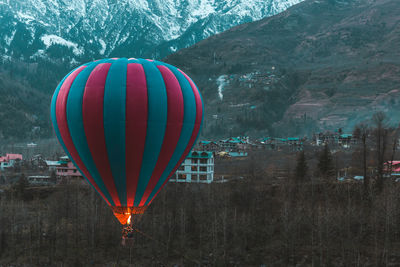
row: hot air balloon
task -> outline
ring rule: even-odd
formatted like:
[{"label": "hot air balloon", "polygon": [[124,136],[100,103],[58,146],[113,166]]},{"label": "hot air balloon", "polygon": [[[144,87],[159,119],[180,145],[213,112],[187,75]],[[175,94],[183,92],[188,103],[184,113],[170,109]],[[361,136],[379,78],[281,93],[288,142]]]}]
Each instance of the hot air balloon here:
[{"label": "hot air balloon", "polygon": [[56,136],[66,153],[80,172],[112,209],[119,222],[124,225],[128,223],[134,215],[143,213],[189,153],[199,134],[203,117],[203,105],[200,93],[193,81],[183,72],[174,66],[158,61],[130,58],[113,58],[91,62],[78,67],[65,76],[56,89],[51,102],[51,117]]}]

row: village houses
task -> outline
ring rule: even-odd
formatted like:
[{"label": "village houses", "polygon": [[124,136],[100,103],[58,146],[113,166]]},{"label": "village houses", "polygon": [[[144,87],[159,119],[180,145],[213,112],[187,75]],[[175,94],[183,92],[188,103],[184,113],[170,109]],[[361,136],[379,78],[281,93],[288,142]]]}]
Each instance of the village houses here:
[{"label": "village houses", "polygon": [[6,156],[0,156],[0,170],[4,170],[8,168],[14,167],[16,163],[22,161],[23,158],[21,154],[6,154]]}]

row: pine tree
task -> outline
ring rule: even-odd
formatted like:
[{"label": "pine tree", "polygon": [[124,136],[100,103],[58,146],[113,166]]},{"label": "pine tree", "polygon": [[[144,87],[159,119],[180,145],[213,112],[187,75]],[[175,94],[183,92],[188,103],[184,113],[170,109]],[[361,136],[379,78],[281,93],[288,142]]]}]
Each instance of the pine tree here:
[{"label": "pine tree", "polygon": [[301,151],[298,156],[297,158],[296,173],[296,180],[304,180],[307,174],[308,168],[308,166],[306,160],[304,151]]},{"label": "pine tree", "polygon": [[319,172],[325,177],[328,177],[333,175],[334,173],[334,169],[333,165],[332,156],[328,145],[326,143],[325,146],[319,157],[318,168]]}]

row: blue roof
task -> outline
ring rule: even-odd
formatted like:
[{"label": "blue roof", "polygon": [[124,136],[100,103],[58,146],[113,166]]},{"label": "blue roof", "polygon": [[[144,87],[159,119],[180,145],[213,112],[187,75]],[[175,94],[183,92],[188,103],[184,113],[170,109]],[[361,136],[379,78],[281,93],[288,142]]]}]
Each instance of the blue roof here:
[{"label": "blue roof", "polygon": [[229,156],[234,157],[245,157],[249,154],[246,152],[229,152]]},{"label": "blue roof", "polygon": [[213,152],[207,151],[192,151],[192,153],[191,151],[187,157],[188,158],[212,158],[213,154]]},{"label": "blue roof", "polygon": [[211,141],[200,141],[200,143],[206,145],[211,143]]},{"label": "blue roof", "polygon": [[297,141],[300,139],[297,137],[288,137],[287,140],[290,141]]}]

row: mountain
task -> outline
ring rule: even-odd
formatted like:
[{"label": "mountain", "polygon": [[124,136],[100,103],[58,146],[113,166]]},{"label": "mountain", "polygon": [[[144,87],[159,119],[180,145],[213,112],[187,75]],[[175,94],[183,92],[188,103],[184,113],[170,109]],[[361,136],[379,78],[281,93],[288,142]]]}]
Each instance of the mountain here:
[{"label": "mountain", "polygon": [[69,1],[59,0],[0,0],[0,55],[27,60],[34,60],[39,57],[59,58],[66,57],[75,62],[80,62],[94,58],[118,56],[159,58],[195,43],[214,34],[224,31],[239,24],[256,20],[279,13],[302,0],[235,0],[231,1],[221,0],[186,0],[182,1],[170,0],[73,0]]},{"label": "mountain", "polygon": [[9,139],[18,140],[52,136],[52,130],[49,119],[49,105],[51,96],[58,82],[74,67],[97,58],[112,57],[130,57],[161,58],[184,47],[189,46],[211,35],[221,32],[241,23],[257,20],[280,12],[303,0],[235,0],[231,1],[219,0],[187,0],[183,1],[169,0],[76,0],[67,1],[61,0],[0,0],[0,139]]},{"label": "mountain", "polygon": [[246,134],[259,136],[264,135],[301,135],[320,130],[335,130],[340,127],[350,132],[356,123],[368,120],[377,110],[387,113],[390,124],[398,124],[400,116],[400,26],[400,3],[396,0],[307,0],[277,15],[254,22],[240,25],[220,34],[215,35],[190,47],[169,56],[164,60],[170,63],[179,66],[195,80],[205,99],[206,120],[203,135],[207,136],[216,135],[220,136]]}]

